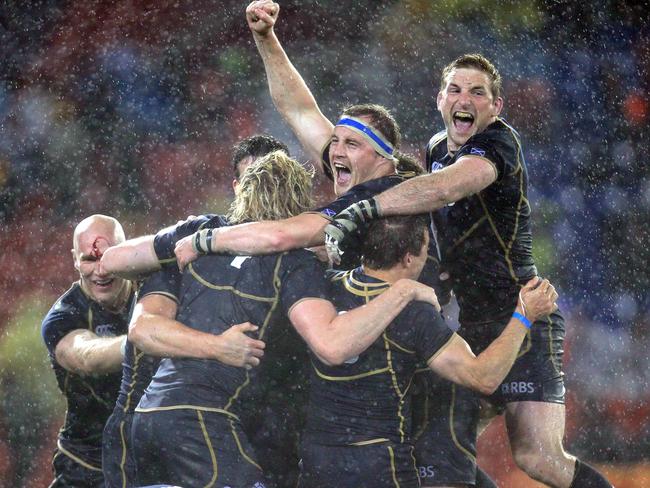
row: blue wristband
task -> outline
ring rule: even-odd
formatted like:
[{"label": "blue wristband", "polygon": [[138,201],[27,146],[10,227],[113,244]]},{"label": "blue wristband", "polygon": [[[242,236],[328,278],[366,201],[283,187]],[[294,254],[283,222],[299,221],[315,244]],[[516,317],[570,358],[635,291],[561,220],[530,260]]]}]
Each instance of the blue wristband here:
[{"label": "blue wristband", "polygon": [[515,311],[512,316],[512,318],[514,318],[520,321],[526,328],[530,330],[532,326],[532,323],[523,315],[518,312]]}]

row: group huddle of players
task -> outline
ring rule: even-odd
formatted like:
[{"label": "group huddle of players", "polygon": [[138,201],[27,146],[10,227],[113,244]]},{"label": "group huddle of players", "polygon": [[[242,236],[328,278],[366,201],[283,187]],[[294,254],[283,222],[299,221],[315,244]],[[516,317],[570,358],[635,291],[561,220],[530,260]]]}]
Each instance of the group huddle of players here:
[{"label": "group huddle of players", "polygon": [[[352,487],[497,486],[476,465],[476,438],[482,403],[488,402],[505,414],[514,460],[533,478],[556,487],[611,487],[597,471],[564,451],[563,319],[557,310],[555,288],[538,274],[533,261],[526,169],[519,134],[501,118],[501,79],[493,64],[479,54],[462,55],[444,69],[437,101],[446,129],[433,136],[426,149],[427,175],[412,157],[398,152],[401,136],[391,112],[373,103],[346,107],[335,125],[324,117],[307,86],[288,59],[273,30],[280,6],[268,0],[250,3],[246,16],[265,67],[274,103],[309,154],[333,181],[336,200],[315,210],[311,198],[311,172],[289,156],[287,146],[269,136],[251,136],[235,146],[232,157],[235,198],[227,215],[195,216],[152,235],[126,240],[120,223],[108,216],[92,215],[77,225],[73,239],[73,260],[81,278],[52,307],[43,321],[43,336],[68,409],[53,461],[56,487],[124,487],[170,485],[185,487]],[[460,329],[456,333],[446,325],[439,311],[452,289],[458,302]]]}]

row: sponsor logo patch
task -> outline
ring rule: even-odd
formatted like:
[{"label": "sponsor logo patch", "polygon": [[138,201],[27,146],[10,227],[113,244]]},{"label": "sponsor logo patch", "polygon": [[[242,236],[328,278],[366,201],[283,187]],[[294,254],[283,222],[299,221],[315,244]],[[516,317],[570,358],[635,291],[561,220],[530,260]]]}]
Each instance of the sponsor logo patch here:
[{"label": "sponsor logo patch", "polygon": [[470,149],[470,154],[474,155],[485,156],[485,151],[474,147]]}]

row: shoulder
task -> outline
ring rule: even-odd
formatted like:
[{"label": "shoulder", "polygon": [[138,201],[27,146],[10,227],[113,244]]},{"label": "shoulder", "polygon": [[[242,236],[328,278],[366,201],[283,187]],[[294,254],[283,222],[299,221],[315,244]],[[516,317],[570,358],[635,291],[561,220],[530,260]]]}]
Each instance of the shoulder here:
[{"label": "shoulder", "polygon": [[60,340],[70,331],[81,328],[87,328],[86,319],[90,306],[90,301],[81,289],[79,283],[75,283],[69,290],[56,301],[46,315],[41,326],[41,333],[48,349],[52,352]]}]

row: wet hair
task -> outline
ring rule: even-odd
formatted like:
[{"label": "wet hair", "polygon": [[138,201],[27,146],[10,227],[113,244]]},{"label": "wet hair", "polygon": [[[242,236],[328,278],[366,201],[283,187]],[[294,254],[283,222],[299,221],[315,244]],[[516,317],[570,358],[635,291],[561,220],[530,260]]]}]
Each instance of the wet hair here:
[{"label": "wet hair", "polygon": [[265,134],[261,134],[248,137],[238,142],[232,149],[231,163],[236,180],[240,178],[239,163],[246,158],[251,156],[254,160],[277,150],[282,150],[290,157],[290,153],[287,145],[272,136]]},{"label": "wet hair", "polygon": [[490,89],[495,99],[501,96],[502,86],[502,81],[501,76],[494,64],[481,54],[476,53],[472,54],[466,54],[459,57],[446,66],[442,72],[440,88],[441,91],[445,89],[447,83],[447,79],[450,73],[455,69],[466,68],[479,70],[487,74],[490,81]]},{"label": "wet hair", "polygon": [[401,135],[399,127],[396,121],[390,111],[381,105],[373,104],[361,104],[357,105],[346,106],[343,110],[342,115],[357,117],[369,117],[371,126],[382,134],[386,140],[392,144],[393,148],[397,149],[401,142]]},{"label": "wet hair", "polygon": [[311,189],[314,171],[306,168],[295,160],[290,158],[283,150],[277,150],[258,159],[246,168],[241,177],[236,192],[236,196],[230,208],[228,216],[229,221],[234,224],[251,221],[274,220],[280,220],[294,216],[308,210],[312,207]]},{"label": "wet hair", "polygon": [[411,177],[420,175],[425,173],[423,166],[420,163],[417,157],[413,155],[408,153],[396,152],[395,157],[397,161],[396,164],[396,170],[399,175],[406,177]]},{"label": "wet hair", "polygon": [[365,240],[362,246],[362,264],[371,269],[389,269],[399,263],[404,256],[408,253],[419,255],[425,240],[425,235],[429,221],[429,216],[425,214],[418,215],[396,216],[373,220],[369,225]]}]

